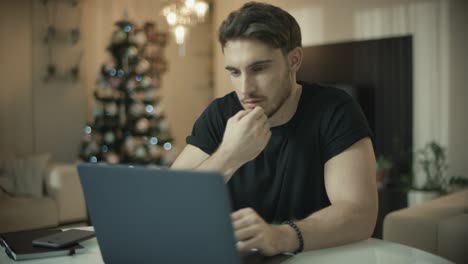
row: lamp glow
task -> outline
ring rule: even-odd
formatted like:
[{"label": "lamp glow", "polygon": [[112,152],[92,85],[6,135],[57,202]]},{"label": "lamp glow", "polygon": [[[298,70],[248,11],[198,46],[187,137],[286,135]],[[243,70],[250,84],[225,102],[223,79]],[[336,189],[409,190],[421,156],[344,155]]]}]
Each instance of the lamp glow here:
[{"label": "lamp glow", "polygon": [[179,45],[184,43],[185,41],[186,32],[186,28],[184,26],[180,25],[179,25],[177,26],[176,26],[174,31],[175,35],[176,43],[179,44]]},{"label": "lamp glow", "polygon": [[166,17],[166,19],[168,23],[170,26],[174,26],[176,24],[177,20],[177,16],[174,12],[170,12]]},{"label": "lamp glow", "polygon": [[208,9],[208,4],[205,2],[197,2],[195,6],[196,13],[198,17],[198,18],[203,19],[205,16]]}]

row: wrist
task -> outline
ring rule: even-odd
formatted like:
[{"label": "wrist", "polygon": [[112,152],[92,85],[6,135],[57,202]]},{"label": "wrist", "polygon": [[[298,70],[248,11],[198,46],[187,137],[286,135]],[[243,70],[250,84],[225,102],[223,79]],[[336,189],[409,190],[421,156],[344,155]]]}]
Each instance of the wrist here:
[{"label": "wrist", "polygon": [[286,244],[285,251],[282,252],[294,253],[292,254],[297,254],[303,251],[304,246],[304,242],[301,230],[299,228],[294,221],[286,221],[281,224],[283,225],[285,232],[287,229],[287,236],[285,235],[287,238],[288,243]]},{"label": "wrist", "polygon": [[212,155],[216,158],[215,159],[218,164],[221,164],[222,170],[225,176],[227,176],[226,181],[227,182],[232,174],[244,164],[240,161],[236,160],[233,154],[233,152],[226,148],[221,144],[214,154]]},{"label": "wrist", "polygon": [[277,247],[278,253],[292,253],[297,251],[300,246],[300,244],[296,233],[294,229],[290,226],[287,224],[280,224],[282,225],[277,225],[278,233],[278,242]]},{"label": "wrist", "polygon": [[232,168],[238,168],[243,165],[246,161],[241,160],[236,153],[236,151],[231,149],[228,147],[226,147],[222,142],[216,152],[224,161],[224,163],[227,167]]}]

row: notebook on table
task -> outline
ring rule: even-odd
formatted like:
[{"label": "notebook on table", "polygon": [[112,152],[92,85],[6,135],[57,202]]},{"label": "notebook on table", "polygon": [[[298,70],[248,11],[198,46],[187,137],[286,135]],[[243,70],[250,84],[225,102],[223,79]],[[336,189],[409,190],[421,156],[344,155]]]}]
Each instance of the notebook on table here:
[{"label": "notebook on table", "polygon": [[31,243],[35,239],[60,232],[63,230],[55,229],[50,229],[48,230],[37,230],[31,231],[13,232],[0,234],[0,243],[5,249],[6,254],[11,258],[15,260],[23,260],[61,256],[72,255],[82,251],[85,249],[81,245],[77,244],[64,248],[57,249],[35,246]]}]

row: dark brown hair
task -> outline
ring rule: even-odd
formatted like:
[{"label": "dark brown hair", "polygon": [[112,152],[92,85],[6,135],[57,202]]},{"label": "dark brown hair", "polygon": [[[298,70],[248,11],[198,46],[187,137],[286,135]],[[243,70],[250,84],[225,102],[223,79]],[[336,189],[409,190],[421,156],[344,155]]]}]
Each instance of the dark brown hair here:
[{"label": "dark brown hair", "polygon": [[250,2],[245,4],[238,10],[231,12],[227,18],[222,23],[219,29],[218,35],[218,39],[223,50],[228,40],[241,39],[251,39],[260,41],[274,48],[280,48],[285,55],[296,47],[301,47],[301,35],[300,28],[296,20],[289,13],[278,7],[266,3]]}]

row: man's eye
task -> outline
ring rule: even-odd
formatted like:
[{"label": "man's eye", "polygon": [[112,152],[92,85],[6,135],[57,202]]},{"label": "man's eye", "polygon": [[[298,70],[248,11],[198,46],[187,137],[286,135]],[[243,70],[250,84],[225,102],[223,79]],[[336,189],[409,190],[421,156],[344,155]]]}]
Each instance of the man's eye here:
[{"label": "man's eye", "polygon": [[255,72],[259,72],[265,69],[264,67],[255,67],[251,69],[253,70],[251,71]]},{"label": "man's eye", "polygon": [[240,75],[240,72],[238,71],[230,71],[231,76],[235,76],[235,77]]}]

